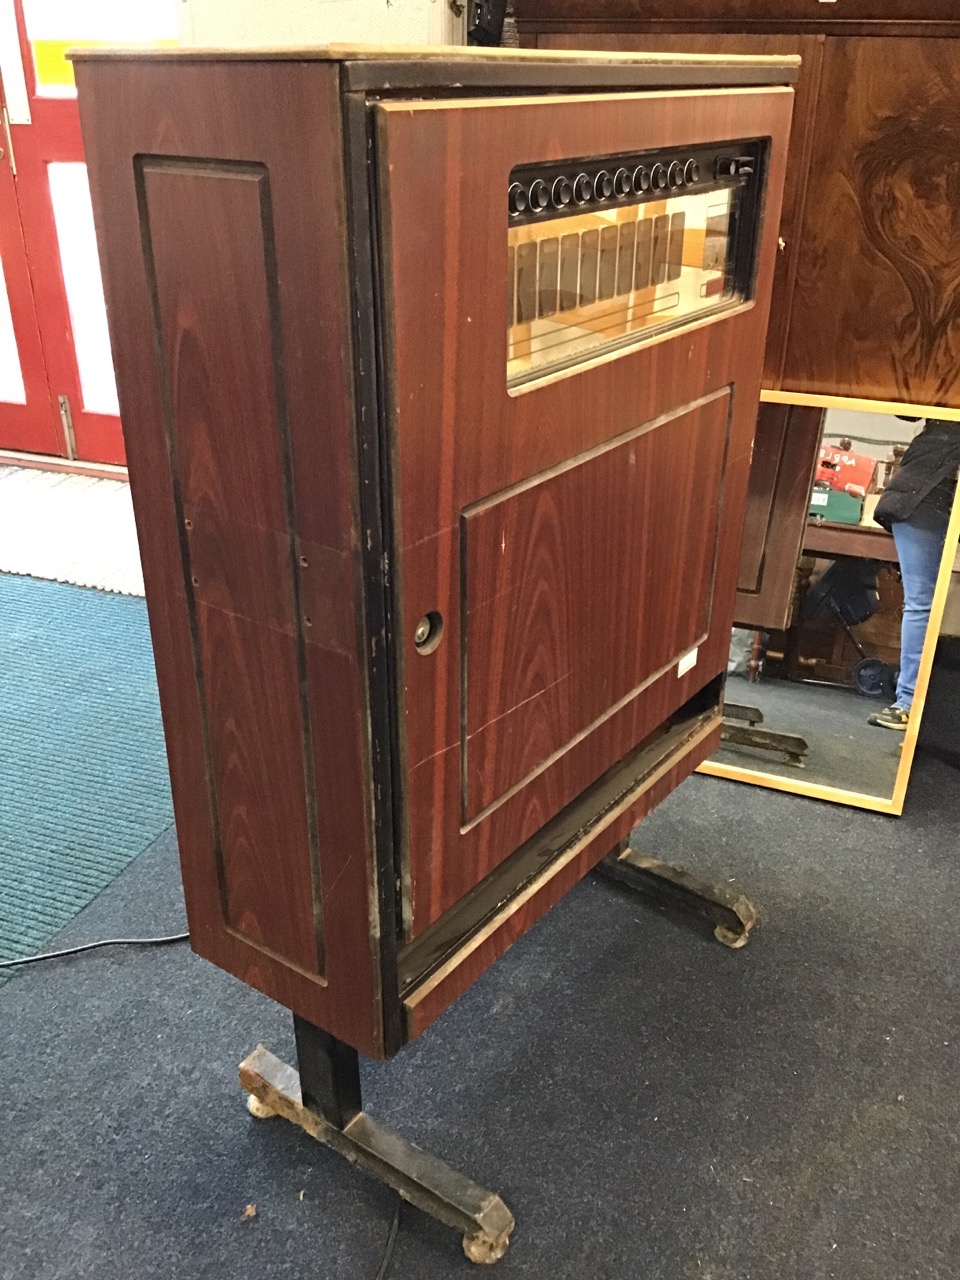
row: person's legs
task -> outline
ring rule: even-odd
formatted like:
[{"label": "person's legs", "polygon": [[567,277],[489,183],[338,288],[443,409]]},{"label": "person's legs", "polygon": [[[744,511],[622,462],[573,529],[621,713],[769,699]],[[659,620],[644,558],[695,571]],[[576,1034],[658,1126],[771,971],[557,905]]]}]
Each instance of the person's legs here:
[{"label": "person's legs", "polygon": [[907,521],[895,522],[892,526],[903,581],[904,605],[901,632],[901,658],[895,705],[908,711],[912,705],[934,592],[942,555],[948,518],[937,513],[920,510]]}]

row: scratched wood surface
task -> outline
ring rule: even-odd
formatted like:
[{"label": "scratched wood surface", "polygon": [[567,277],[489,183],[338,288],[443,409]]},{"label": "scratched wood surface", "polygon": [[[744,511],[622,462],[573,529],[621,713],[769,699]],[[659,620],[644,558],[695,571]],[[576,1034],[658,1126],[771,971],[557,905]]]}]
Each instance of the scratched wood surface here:
[{"label": "scratched wood surface", "polygon": [[814,154],[801,236],[801,250],[783,374],[783,389],[960,407],[960,98],[960,43],[954,40],[883,41],[838,39],[828,42],[824,59]]},{"label": "scratched wood surface", "polygon": [[[385,180],[388,303],[396,338],[391,413],[396,461],[395,552],[402,567],[398,628],[407,821],[403,856],[411,893],[413,937],[420,933],[726,665],[763,341],[773,272],[792,94],[778,89],[641,99],[628,95],[595,103],[588,113],[577,100],[493,105],[482,111],[457,106],[379,107],[381,163]],[[564,741],[567,726],[551,725],[544,743],[557,751],[528,782],[507,791],[486,811],[463,823],[462,759],[465,697],[472,684],[470,643],[462,628],[463,556],[474,555],[474,573],[493,581],[502,544],[495,532],[466,552],[459,529],[467,509],[732,385],[732,402],[710,626],[693,670],[678,679],[675,665],[617,706],[602,661],[581,671],[584,705],[606,708],[599,724]],[[507,269],[503,195],[512,166],[539,156],[545,160],[769,134],[775,139],[756,305],[519,394],[509,395],[506,384],[506,289],[489,287]],[[617,520],[593,506],[579,512],[566,537],[585,549],[565,562],[558,553],[542,576],[543,595],[588,591],[597,606],[596,628],[619,627],[613,616],[631,607],[602,547],[617,533]],[[516,689],[537,690],[537,643],[532,640],[513,654],[520,669],[502,689],[479,688],[471,723],[512,711]],[[664,521],[675,503],[689,519],[696,461],[681,450],[651,478]],[[660,546],[642,572],[667,577],[681,594],[689,577],[700,588],[699,550]],[[526,776],[524,734],[500,734],[495,787]],[[490,662],[511,643],[507,629],[524,625],[521,615],[504,608],[489,615],[484,645]],[[442,641],[429,653],[418,653],[414,638],[418,619],[434,611],[444,618]],[[425,204],[413,176],[430,167],[448,199]],[[677,652],[687,634],[668,613],[662,650]],[[584,570],[605,565],[601,586],[584,582]],[[474,806],[490,794],[481,783],[468,802]],[[640,528],[625,511],[620,529]],[[587,636],[573,640],[578,653],[587,651]]]},{"label": "scratched wood surface", "polygon": [[597,838],[585,839],[574,845],[566,862],[519,902],[508,907],[474,938],[471,943],[410,994],[405,1001],[407,1025],[411,1037],[421,1033],[492,964],[613,848],[627,837],[636,824],[668,796],[705,759],[720,746],[721,723],[719,715],[692,738],[685,748],[672,757],[629,806],[614,816]]},{"label": "scratched wood surface", "polygon": [[[264,252],[262,217],[268,177],[260,167],[169,165],[150,160],[142,167],[148,270],[157,293],[156,315],[171,406],[170,420],[190,561],[201,676],[208,726],[211,781],[220,829],[219,858],[226,924],[313,972],[319,972],[318,939],[314,928],[310,867],[316,860],[314,799],[305,792],[304,733],[298,691],[303,656],[290,570],[287,499],[273,361],[260,358],[270,350],[272,320],[265,269],[251,269]],[[296,856],[287,856],[275,836],[283,828]]]},{"label": "scratched wood surface", "polygon": [[[586,459],[574,459],[516,492],[489,500],[463,517],[462,681],[466,694],[463,739],[464,822],[470,822],[512,788],[520,786],[601,719],[706,638],[709,630],[730,403],[727,389],[704,404],[637,432]],[[672,562],[684,566],[682,584],[667,568]]]},{"label": "scratched wood surface", "polygon": [[[616,94],[585,107],[583,100],[381,107],[388,349],[400,757],[394,797],[401,823],[410,933],[424,930],[702,689],[725,665],[792,94],[768,89],[681,96]],[[373,637],[364,634],[345,222],[336,68],[322,64],[193,61],[83,62],[77,75],[169,755],[191,936],[198,952],[369,1055],[384,1056],[384,1011],[400,994],[384,988],[382,940],[395,925],[380,913],[375,846],[367,657]],[[506,388],[506,290],[489,288],[507,269],[503,191],[514,163],[771,134],[775,138],[756,304],[514,396]],[[539,707],[537,661],[550,644],[583,685],[568,714]],[[495,581],[506,525],[544,566],[499,600]],[[565,634],[534,622],[539,598],[579,596]],[[421,654],[414,643],[417,620],[434,610],[445,619],[440,645]],[[550,904],[552,889],[488,948],[490,958]],[[484,757],[482,785],[468,796],[462,771],[464,745]],[[710,747],[703,738],[668,766],[677,781]],[[424,203],[419,174],[441,174],[446,200]],[[431,1018],[456,995],[470,967],[430,998]],[[702,634],[696,665],[678,678],[674,658]],[[546,729],[528,780],[531,715]],[[625,828],[647,804],[640,796],[618,815]],[[587,841],[576,874],[606,851]],[[511,628],[518,645],[507,668],[501,658]],[[631,451],[643,479],[630,483]]]},{"label": "scratched wood surface", "polygon": [[347,289],[336,67],[322,64],[100,62],[78,65],[77,78],[166,735],[192,945],[198,952],[368,1054],[382,1055],[379,973],[369,938],[377,920],[369,870],[370,826],[363,651],[357,634],[355,471],[349,380],[350,347],[342,305]]}]

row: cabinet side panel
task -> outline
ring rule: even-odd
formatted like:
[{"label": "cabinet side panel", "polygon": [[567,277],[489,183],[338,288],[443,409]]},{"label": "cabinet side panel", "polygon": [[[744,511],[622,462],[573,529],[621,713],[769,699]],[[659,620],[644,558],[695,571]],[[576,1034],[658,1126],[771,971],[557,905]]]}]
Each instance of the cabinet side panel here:
[{"label": "cabinet side panel", "polygon": [[353,404],[339,86],[336,65],[292,62],[165,62],[132,58],[77,64],[79,98],[166,735],[192,946],[198,953],[373,1058],[384,1055],[378,902],[374,889],[371,780]]},{"label": "cabinet side panel", "polygon": [[789,625],[794,597],[796,572],[807,524],[810,492],[818,458],[823,410],[815,408],[760,404],[750,476],[736,604],[735,620],[742,626],[766,630],[780,630]]}]

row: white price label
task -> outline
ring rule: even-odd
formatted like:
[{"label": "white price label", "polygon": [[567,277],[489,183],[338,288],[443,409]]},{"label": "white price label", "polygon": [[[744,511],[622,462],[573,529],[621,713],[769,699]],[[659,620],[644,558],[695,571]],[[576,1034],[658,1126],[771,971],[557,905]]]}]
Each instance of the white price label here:
[{"label": "white price label", "polygon": [[695,647],[682,657],[678,664],[677,672],[678,678],[682,677],[696,665],[698,658],[698,647]]}]

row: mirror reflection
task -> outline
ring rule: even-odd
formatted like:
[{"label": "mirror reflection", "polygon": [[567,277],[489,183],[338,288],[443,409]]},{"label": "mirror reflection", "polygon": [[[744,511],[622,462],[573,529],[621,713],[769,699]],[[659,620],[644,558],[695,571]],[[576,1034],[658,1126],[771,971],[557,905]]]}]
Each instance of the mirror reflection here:
[{"label": "mirror reflection", "polygon": [[[781,630],[735,625],[731,638],[723,744],[704,770],[748,781],[781,780],[779,785],[804,793],[843,792],[823,798],[875,797],[889,802],[896,792],[902,765],[908,765],[922,712],[923,694],[943,611],[943,597],[949,575],[957,569],[955,523],[949,530],[960,465],[960,423],[831,410],[823,414],[819,448],[803,484],[810,503],[799,508],[798,556],[792,576],[792,595]],[[744,545],[744,560],[759,563],[777,542],[792,537],[771,501],[763,549]],[[745,544],[757,534],[747,521]]]}]

